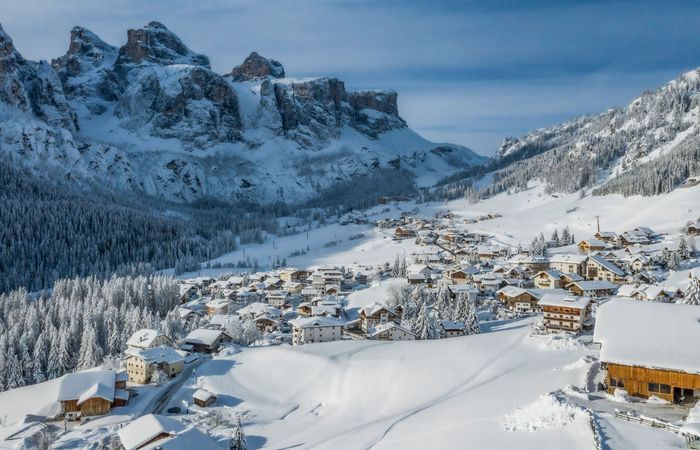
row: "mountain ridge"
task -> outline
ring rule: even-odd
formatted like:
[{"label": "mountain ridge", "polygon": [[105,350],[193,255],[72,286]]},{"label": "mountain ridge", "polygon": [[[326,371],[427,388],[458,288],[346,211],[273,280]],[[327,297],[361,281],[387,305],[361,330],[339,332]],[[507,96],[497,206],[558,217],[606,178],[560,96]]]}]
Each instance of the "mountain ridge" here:
[{"label": "mountain ridge", "polygon": [[[128,30],[126,43],[119,48],[105,42],[96,34],[78,25],[71,30],[68,51],[49,63],[26,61],[14,48],[11,38],[2,31],[0,65],[1,150],[22,157],[23,164],[38,171],[51,167],[77,183],[84,179],[173,201],[187,202],[210,197],[232,202],[249,201],[262,203],[310,200],[324,190],[380,168],[393,168],[422,186],[430,185],[446,174],[486,160],[463,146],[431,143],[411,130],[398,113],[398,97],[395,91],[347,91],[342,80],[326,77],[303,79],[287,78],[282,64],[253,52],[243,63],[224,75],[212,71],[208,58],[189,49],[180,38],[159,22],[149,22],[145,27]],[[317,161],[317,166],[303,167],[310,161]]]}]

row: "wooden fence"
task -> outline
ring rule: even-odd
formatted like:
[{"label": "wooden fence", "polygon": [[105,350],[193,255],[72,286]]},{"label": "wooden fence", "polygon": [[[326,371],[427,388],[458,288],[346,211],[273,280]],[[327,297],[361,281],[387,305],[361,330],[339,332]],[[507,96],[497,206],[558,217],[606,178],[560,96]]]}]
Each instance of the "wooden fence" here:
[{"label": "wooden fence", "polygon": [[700,437],[693,434],[686,433],[681,431],[681,427],[661,420],[644,416],[633,415],[628,412],[623,412],[615,411],[615,417],[629,421],[650,426],[656,428],[661,428],[679,435],[685,438],[686,444],[689,448],[700,448]]}]

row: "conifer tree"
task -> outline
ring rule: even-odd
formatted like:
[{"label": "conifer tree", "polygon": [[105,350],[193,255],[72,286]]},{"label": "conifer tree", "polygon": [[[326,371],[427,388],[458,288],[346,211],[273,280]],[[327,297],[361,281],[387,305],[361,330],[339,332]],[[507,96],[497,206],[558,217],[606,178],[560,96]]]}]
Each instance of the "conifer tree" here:
[{"label": "conifer tree", "polygon": [[242,424],[240,415],[237,415],[234,427],[233,434],[230,444],[229,449],[232,450],[247,450],[247,441]]}]

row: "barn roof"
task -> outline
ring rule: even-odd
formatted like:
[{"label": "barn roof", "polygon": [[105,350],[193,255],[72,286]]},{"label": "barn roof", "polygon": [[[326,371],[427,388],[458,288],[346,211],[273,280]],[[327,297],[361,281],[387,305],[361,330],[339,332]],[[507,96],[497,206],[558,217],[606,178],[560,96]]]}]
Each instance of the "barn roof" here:
[{"label": "barn roof", "polygon": [[71,373],[64,376],[60,383],[58,392],[57,401],[62,401],[79,400],[81,403],[90,398],[97,397],[104,398],[111,402],[114,396],[116,375],[115,371],[107,370],[96,370]]},{"label": "barn roof", "polygon": [[594,341],[602,344],[601,351],[601,361],[610,363],[680,371],[690,373],[700,373],[700,348],[697,344],[700,340],[700,306],[653,302],[644,302],[633,300],[616,298],[598,307],[594,337]]}]

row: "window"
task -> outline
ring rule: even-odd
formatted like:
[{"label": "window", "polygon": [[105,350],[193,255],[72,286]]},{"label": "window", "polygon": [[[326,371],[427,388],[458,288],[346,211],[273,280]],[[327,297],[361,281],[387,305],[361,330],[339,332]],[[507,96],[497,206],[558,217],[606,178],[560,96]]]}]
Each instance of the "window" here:
[{"label": "window", "polygon": [[648,392],[667,394],[671,394],[671,386],[667,384],[652,383],[648,383]]},{"label": "window", "polygon": [[620,379],[612,378],[610,378],[610,386],[613,387],[624,388],[624,380]]}]

